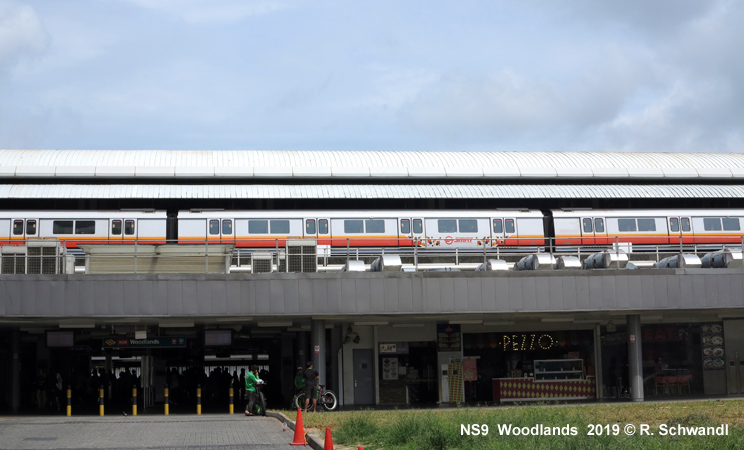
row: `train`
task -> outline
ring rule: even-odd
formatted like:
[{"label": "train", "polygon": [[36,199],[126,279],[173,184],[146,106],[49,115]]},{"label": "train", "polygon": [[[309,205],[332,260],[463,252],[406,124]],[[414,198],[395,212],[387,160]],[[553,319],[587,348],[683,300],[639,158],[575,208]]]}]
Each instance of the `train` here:
[{"label": "train", "polygon": [[288,239],[313,239],[320,245],[335,247],[433,248],[437,249],[534,248],[558,250],[583,246],[607,246],[623,242],[642,249],[662,246],[743,244],[742,224],[744,210],[728,209],[567,209],[542,211],[533,209],[487,210],[417,210],[331,211],[297,210],[288,211],[186,210],[171,212],[160,210],[54,211],[0,211],[0,244],[20,244],[28,239],[57,238],[71,249],[80,244],[161,244],[165,243],[194,244],[217,243],[234,245],[239,248],[257,248],[283,246]]}]

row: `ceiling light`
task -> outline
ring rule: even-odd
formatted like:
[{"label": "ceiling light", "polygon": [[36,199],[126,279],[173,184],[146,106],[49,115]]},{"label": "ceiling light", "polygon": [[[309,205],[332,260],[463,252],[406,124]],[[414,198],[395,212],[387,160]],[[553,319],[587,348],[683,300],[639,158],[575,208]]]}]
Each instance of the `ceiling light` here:
[{"label": "ceiling light", "polygon": [[388,325],[388,322],[384,321],[380,321],[376,322],[375,321],[371,321],[369,322],[354,322],[354,325],[363,326],[381,326]]},{"label": "ceiling light", "polygon": [[399,328],[417,328],[424,327],[424,323],[413,323],[409,324],[397,323],[396,324],[392,324],[392,327]]},{"label": "ceiling light", "polygon": [[449,324],[461,324],[459,325],[466,324],[481,324],[484,322],[481,320],[451,320],[450,319]]},{"label": "ceiling light", "polygon": [[540,320],[544,323],[557,323],[568,322],[572,322],[575,320],[572,318],[544,318]]},{"label": "ceiling light", "polygon": [[259,327],[291,327],[293,324],[293,322],[289,321],[285,322],[258,322],[257,325]]},{"label": "ceiling light", "polygon": [[59,328],[95,328],[95,324],[81,324],[68,323],[64,324],[59,324]]},{"label": "ceiling light", "polygon": [[192,321],[174,321],[172,322],[163,322],[159,323],[159,327],[162,328],[185,328],[194,327],[194,322]]}]

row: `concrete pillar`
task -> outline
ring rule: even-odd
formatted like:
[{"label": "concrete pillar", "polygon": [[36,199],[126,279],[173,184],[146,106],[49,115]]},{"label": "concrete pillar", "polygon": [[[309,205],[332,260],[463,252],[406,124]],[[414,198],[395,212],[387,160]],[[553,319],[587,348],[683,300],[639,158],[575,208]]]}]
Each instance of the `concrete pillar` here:
[{"label": "concrete pillar", "polygon": [[312,320],[311,325],[311,351],[312,357],[311,359],[319,375],[319,385],[326,385],[326,365],[325,356],[326,352],[325,327],[325,320]]},{"label": "concrete pillar", "polygon": [[629,369],[629,385],[631,392],[631,401],[644,401],[643,371],[642,362],[642,350],[641,327],[640,314],[627,315],[628,345]]},{"label": "concrete pillar", "polygon": [[20,395],[21,391],[20,378],[21,378],[20,371],[20,331],[14,330],[11,337],[12,356],[11,367],[11,407],[12,413],[17,414],[20,408]]},{"label": "concrete pillar", "polygon": [[297,338],[296,345],[297,343],[296,354],[296,365],[301,366],[304,370],[307,362],[311,359],[308,353],[308,333],[304,331],[298,331],[297,334]]}]

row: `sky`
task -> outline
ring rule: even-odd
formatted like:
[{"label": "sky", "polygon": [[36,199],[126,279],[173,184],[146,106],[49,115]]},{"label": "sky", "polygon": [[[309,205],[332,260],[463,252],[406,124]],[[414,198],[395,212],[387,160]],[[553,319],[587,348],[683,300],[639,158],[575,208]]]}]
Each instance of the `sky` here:
[{"label": "sky", "polygon": [[514,1],[488,0],[286,0],[0,0],[0,149],[358,150],[399,151],[535,151],[744,152],[744,2],[732,0]]}]

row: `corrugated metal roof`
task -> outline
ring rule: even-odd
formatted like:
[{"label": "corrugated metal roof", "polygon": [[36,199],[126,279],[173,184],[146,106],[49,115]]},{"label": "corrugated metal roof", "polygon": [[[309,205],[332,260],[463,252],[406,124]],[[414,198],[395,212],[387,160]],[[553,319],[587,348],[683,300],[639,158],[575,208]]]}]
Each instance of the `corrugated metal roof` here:
[{"label": "corrugated metal roof", "polygon": [[685,184],[661,185],[636,184],[630,185],[517,184],[495,185],[480,184],[476,185],[402,185],[398,184],[382,185],[175,185],[23,185],[5,184],[0,186],[0,198],[32,199],[89,198],[112,199],[170,199],[183,198],[206,199],[289,199],[306,198],[361,199],[368,198],[387,199],[490,198],[536,199],[549,198],[588,198],[592,199],[621,198],[744,198],[744,185],[689,185]]},{"label": "corrugated metal roof", "polygon": [[408,152],[300,151],[186,151],[152,150],[123,151],[117,150],[0,150],[0,177],[68,178],[101,177],[207,178],[211,177],[270,178],[311,178],[330,177],[353,178],[386,177],[467,178],[553,178],[557,177],[586,178],[630,177],[635,178],[744,178],[744,154],[685,153],[513,152]]}]

